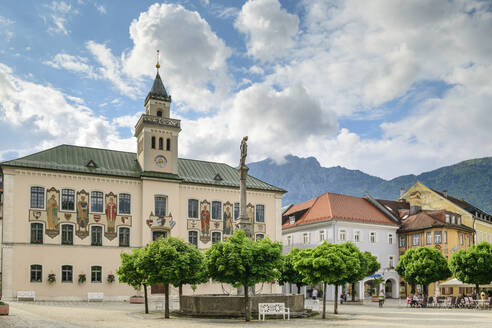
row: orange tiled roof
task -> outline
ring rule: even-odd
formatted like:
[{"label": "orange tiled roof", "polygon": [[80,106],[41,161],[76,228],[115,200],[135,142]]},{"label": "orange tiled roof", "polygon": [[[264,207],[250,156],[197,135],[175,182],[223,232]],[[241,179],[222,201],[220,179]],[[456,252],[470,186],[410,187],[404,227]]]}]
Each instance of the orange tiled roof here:
[{"label": "orange tiled roof", "polygon": [[293,206],[282,216],[286,218],[300,211],[307,210],[294,224],[290,224],[288,218],[285,222],[282,227],[287,228],[304,224],[337,219],[368,223],[383,224],[396,226],[397,224],[385,215],[364,198],[332,193],[324,193],[316,198]]}]

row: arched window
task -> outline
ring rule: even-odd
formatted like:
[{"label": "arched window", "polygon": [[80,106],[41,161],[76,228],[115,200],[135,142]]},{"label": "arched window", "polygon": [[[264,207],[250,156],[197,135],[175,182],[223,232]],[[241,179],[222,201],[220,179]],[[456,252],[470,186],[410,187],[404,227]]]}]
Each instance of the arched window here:
[{"label": "arched window", "polygon": [[156,148],[156,140],[155,136],[152,136],[151,143],[151,148],[154,149]]},{"label": "arched window", "polygon": [[167,138],[166,141],[166,150],[169,151],[171,150],[171,139]]},{"label": "arched window", "polygon": [[162,117],[162,111],[157,111],[157,115],[158,117]]},{"label": "arched window", "polygon": [[163,138],[159,138],[159,150],[163,150]]}]

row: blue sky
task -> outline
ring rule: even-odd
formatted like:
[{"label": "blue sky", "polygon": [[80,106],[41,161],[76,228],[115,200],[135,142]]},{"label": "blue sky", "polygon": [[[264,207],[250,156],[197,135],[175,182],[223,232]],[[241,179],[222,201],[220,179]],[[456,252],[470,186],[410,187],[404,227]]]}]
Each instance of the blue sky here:
[{"label": "blue sky", "polygon": [[6,1],[0,3],[0,159],[11,159],[64,143],[134,151],[133,127],[143,111],[143,102],[155,75],[155,51],[161,50],[161,76],[173,98],[172,117],[181,119],[180,157],[220,161],[236,165],[239,143],[243,135],[250,135],[250,162],[270,157],[281,163],[285,155],[314,156],[325,166],[339,165],[386,178],[429,170],[470,158],[492,156],[492,13],[489,1],[372,1],[368,2],[316,0],[296,1],[261,0],[239,1],[54,1]]}]

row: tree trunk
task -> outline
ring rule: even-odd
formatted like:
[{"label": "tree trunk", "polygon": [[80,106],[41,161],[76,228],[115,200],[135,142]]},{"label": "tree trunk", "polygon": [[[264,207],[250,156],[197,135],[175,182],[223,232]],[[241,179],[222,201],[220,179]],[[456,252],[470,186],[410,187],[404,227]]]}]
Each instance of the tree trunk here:
[{"label": "tree trunk", "polygon": [[165,292],[165,318],[169,318],[170,317],[169,312],[169,284],[165,284],[164,286]]},{"label": "tree trunk", "polygon": [[297,294],[300,294],[301,292],[301,285],[300,284],[296,284],[297,288]]},{"label": "tree trunk", "polygon": [[352,283],[352,301],[355,302],[355,283]]},{"label": "tree trunk", "polygon": [[338,314],[338,287],[339,286],[335,285],[335,291],[334,308],[334,314]]},{"label": "tree trunk", "polygon": [[414,294],[415,294],[415,284],[413,281],[411,284],[411,293]]},{"label": "tree trunk", "polygon": [[250,310],[249,297],[249,293],[248,286],[246,285],[244,285],[244,294],[245,312],[245,320],[246,322],[250,321]]},{"label": "tree trunk", "polygon": [[147,314],[149,313],[148,306],[148,300],[147,289],[147,285],[145,284],[143,284],[144,290],[144,295],[145,309],[145,313]]},{"label": "tree trunk", "polygon": [[327,283],[325,282],[323,282],[323,307],[322,318],[325,319],[326,317],[326,301],[327,287]]},{"label": "tree trunk", "polygon": [[179,311],[181,311],[181,300],[183,293],[183,286],[181,285],[179,285]]},{"label": "tree trunk", "polygon": [[478,300],[480,299],[479,284],[477,284],[475,285],[476,289],[476,299]]}]

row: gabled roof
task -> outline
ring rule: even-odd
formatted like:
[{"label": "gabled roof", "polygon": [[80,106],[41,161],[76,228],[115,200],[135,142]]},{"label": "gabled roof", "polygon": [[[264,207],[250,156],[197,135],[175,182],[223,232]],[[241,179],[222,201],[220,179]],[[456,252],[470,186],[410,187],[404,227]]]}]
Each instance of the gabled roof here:
[{"label": "gabled roof", "polygon": [[475,231],[471,228],[462,224],[450,224],[445,222],[445,218],[446,210],[424,210],[410,216],[403,221],[399,231],[404,232],[415,231],[438,227],[445,227],[458,229],[472,232]]},{"label": "gabled roof", "polygon": [[[459,199],[448,194],[444,194],[444,193],[434,189],[430,189],[434,192],[438,194],[442,197],[445,198],[459,207],[473,215],[477,212],[485,216],[490,217],[491,215],[471,204],[467,202],[463,199]],[[490,222],[490,219],[486,221]]]},{"label": "gabled roof", "polygon": [[[367,200],[363,198],[333,193],[325,193],[313,199],[293,206],[283,215],[283,229],[306,224],[334,220],[343,220],[360,222],[365,223],[390,225],[395,226],[399,225],[385,215],[375,207]],[[288,217],[302,211],[306,212],[299,218],[297,219],[294,224],[290,224]]]},{"label": "gabled roof", "polygon": [[[56,147],[20,158],[0,163],[1,166],[6,166],[50,170],[132,178],[140,178],[145,177],[178,180],[188,183],[233,187],[239,187],[239,172],[228,164],[187,159],[178,159],[178,175],[158,172],[142,172],[135,153],[68,145],[61,145]],[[247,188],[252,189],[280,192],[285,193],[283,189],[276,187],[249,175],[246,180]],[[92,168],[87,165],[92,160],[97,166]],[[219,174],[222,180],[213,179]]]}]

